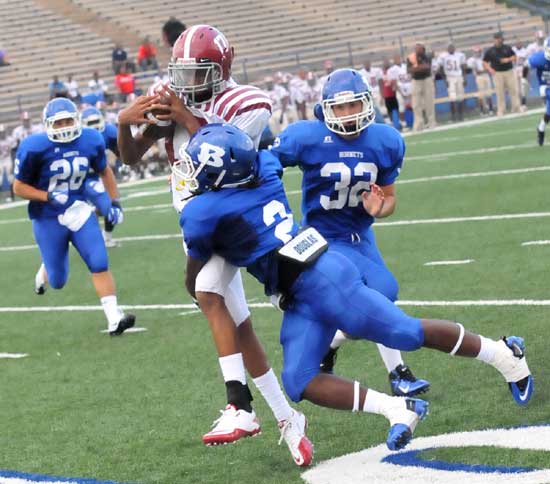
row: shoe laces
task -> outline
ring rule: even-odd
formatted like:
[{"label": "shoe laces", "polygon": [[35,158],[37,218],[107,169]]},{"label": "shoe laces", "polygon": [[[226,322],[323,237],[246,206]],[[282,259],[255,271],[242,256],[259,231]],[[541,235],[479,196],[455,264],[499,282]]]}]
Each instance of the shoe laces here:
[{"label": "shoe laces", "polygon": [[409,367],[408,366],[398,365],[398,366],[395,371],[397,375],[400,379],[405,380],[410,382],[414,382],[417,380],[415,376],[412,373]]},{"label": "shoe laces", "polygon": [[219,411],[221,415],[220,416],[220,417],[215,420],[214,421],[211,426],[212,429],[216,427],[219,424],[226,418],[230,416],[230,413],[236,413],[236,408],[231,405],[228,404],[225,409]]},{"label": "shoe laces", "polygon": [[293,420],[296,420],[297,414],[293,414],[290,418],[286,420],[280,428],[281,435],[278,444],[279,446],[284,439],[293,452],[294,451],[298,452],[298,448],[301,440],[304,435],[303,431],[300,431],[298,423],[295,421],[293,425]]}]

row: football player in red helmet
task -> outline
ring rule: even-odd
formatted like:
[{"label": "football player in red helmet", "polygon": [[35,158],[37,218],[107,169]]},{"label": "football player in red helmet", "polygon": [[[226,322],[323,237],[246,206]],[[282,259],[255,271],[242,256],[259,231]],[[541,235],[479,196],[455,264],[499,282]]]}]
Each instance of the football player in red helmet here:
[{"label": "football player in red helmet", "polygon": [[[169,67],[170,84],[156,83],[149,91],[150,95],[142,96],[119,113],[119,147],[122,161],[130,165],[138,162],[153,143],[164,137],[170,164],[182,162],[176,158],[181,149],[200,126],[211,123],[229,123],[245,131],[253,139],[256,149],[271,115],[271,102],[266,93],[256,87],[238,84],[230,77],[234,52],[223,33],[209,25],[196,25],[185,30],[175,42]],[[311,463],[313,448],[305,433],[306,423],[305,415],[291,408],[283,393],[278,380],[269,364],[264,350],[253,329],[241,279],[240,271],[219,256],[214,256],[199,272],[195,290],[208,295],[208,308],[203,302],[201,309],[210,315],[215,312],[219,322],[212,330],[226,387],[228,404],[210,432],[203,436],[203,442],[208,445],[232,442],[260,432],[260,426],[251,405],[251,396],[246,382],[245,367],[276,417],[281,433],[297,465],[305,466]],[[188,187],[172,178],[172,192],[174,206],[179,213],[192,195]],[[134,139],[129,128],[132,124],[147,125]]]}]

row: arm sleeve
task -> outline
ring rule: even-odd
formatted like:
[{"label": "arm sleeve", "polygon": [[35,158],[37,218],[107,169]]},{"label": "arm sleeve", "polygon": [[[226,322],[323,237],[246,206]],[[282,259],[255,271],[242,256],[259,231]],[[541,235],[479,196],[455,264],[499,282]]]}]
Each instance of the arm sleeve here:
[{"label": "arm sleeve", "polygon": [[237,112],[237,114],[231,122],[231,124],[239,128],[247,133],[251,137],[254,142],[256,149],[258,149],[262,133],[268,124],[271,114],[270,105],[269,108],[265,107],[244,111],[245,107],[241,113]]},{"label": "arm sleeve", "polygon": [[93,140],[96,148],[93,153],[92,157],[90,160],[90,165],[96,173],[101,173],[107,166],[106,156],[105,151],[105,143],[101,134],[94,130],[94,140]]},{"label": "arm sleeve", "polygon": [[381,186],[385,186],[393,184],[399,175],[402,165],[405,152],[405,143],[403,137],[398,133],[389,151],[389,166],[384,168],[379,174],[378,183]]},{"label": "arm sleeve", "polygon": [[208,261],[214,252],[212,244],[213,234],[212,225],[208,219],[199,219],[196,215],[191,204],[192,202],[185,206],[182,212],[180,222],[183,231],[185,244],[187,248],[188,255],[195,259],[202,261]]},{"label": "arm sleeve", "polygon": [[275,140],[271,151],[279,160],[283,167],[288,167],[300,165],[300,146],[295,136],[292,136],[292,130],[287,128],[282,132],[279,135]]},{"label": "arm sleeve", "polygon": [[17,180],[28,184],[33,185],[36,180],[37,170],[37,164],[35,160],[35,154],[28,148],[30,148],[28,140],[24,140],[20,145],[17,151],[14,163],[14,175]]}]

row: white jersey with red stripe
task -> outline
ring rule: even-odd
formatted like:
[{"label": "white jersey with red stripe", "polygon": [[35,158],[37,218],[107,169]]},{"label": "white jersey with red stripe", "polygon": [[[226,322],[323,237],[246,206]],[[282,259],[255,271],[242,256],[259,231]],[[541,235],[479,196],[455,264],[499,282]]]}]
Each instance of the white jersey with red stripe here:
[{"label": "white jersey with red stripe", "polygon": [[[268,95],[260,89],[254,86],[238,84],[231,78],[226,83],[225,89],[214,97],[212,101],[194,106],[187,106],[201,126],[212,123],[229,123],[245,131],[253,140],[257,149],[263,132],[268,124],[272,109],[272,104]],[[176,124],[173,135],[165,139],[166,150],[170,164],[179,159],[179,150],[186,146],[190,138],[189,133],[186,128]],[[176,185],[172,178],[172,184],[173,205],[179,213],[192,195],[185,186]],[[150,88],[149,92],[154,92],[157,83]]]}]

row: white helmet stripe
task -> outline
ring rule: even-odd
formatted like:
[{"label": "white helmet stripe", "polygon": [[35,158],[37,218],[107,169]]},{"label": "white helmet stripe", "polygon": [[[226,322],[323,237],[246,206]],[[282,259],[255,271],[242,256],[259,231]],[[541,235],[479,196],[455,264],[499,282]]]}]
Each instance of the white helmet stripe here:
[{"label": "white helmet stripe", "polygon": [[183,54],[184,52],[184,58],[189,58],[190,56],[191,41],[195,33],[199,28],[203,27],[203,25],[196,25],[192,27],[191,27],[185,39]]}]

